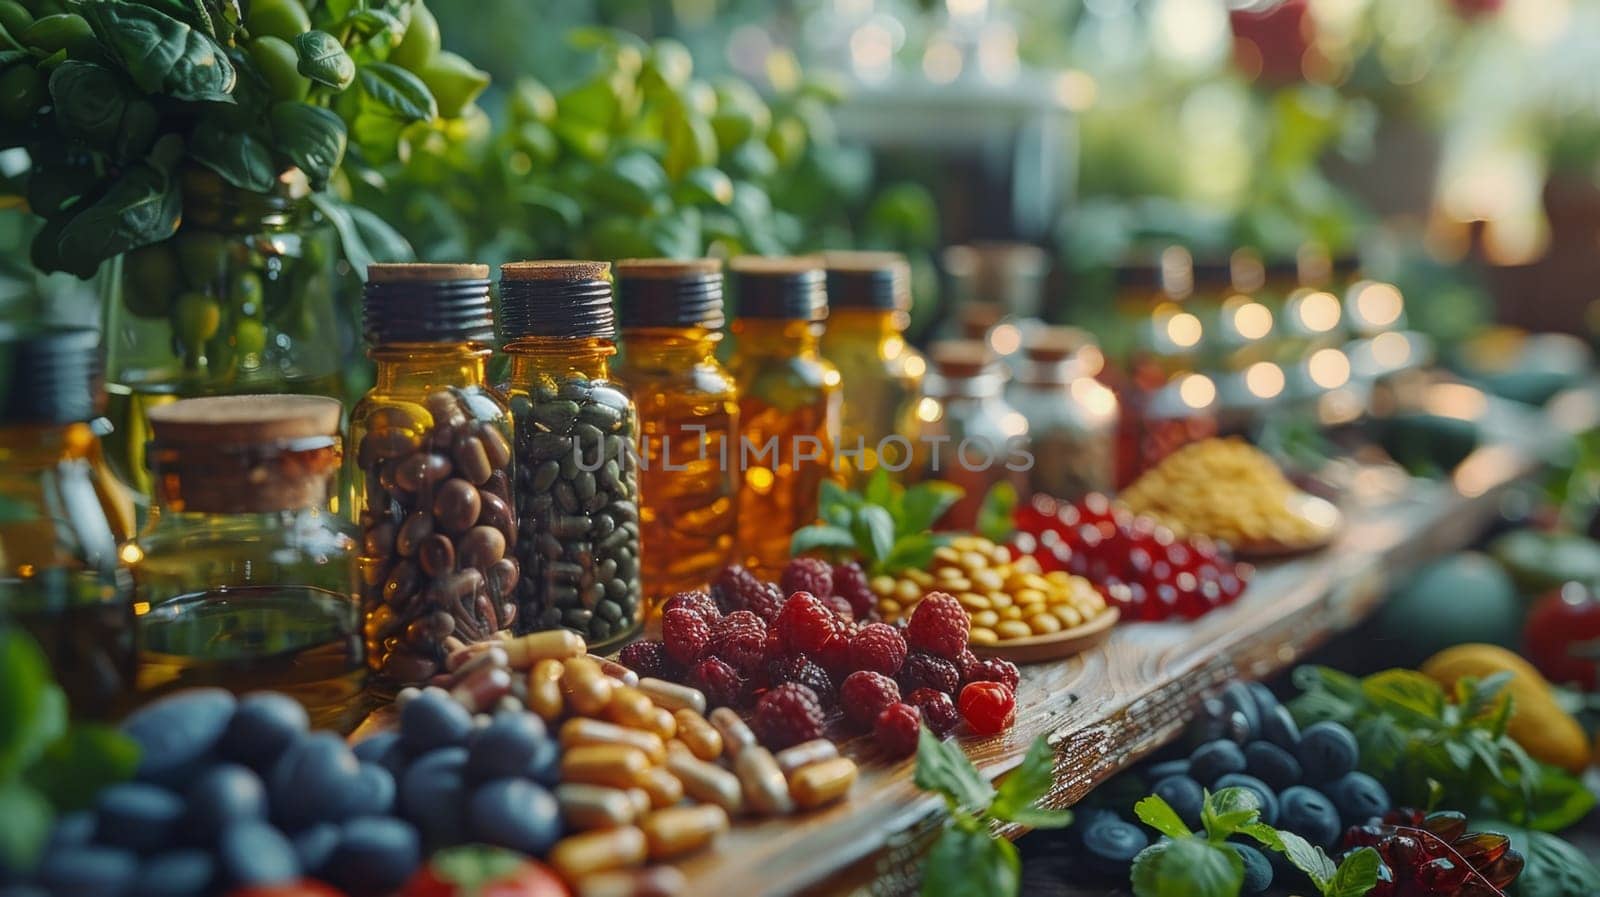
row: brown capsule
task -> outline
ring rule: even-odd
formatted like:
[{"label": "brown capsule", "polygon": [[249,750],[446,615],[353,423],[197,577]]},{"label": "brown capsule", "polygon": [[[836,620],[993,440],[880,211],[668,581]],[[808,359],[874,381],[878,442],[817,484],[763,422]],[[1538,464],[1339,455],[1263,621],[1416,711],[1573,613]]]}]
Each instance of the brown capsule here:
[{"label": "brown capsule", "polygon": [[577,897],[680,897],[687,891],[687,879],[681,871],[671,865],[656,865],[644,869],[603,872],[585,877],[577,883]]},{"label": "brown capsule", "polygon": [[561,746],[565,749],[589,745],[617,745],[635,748],[643,752],[651,763],[659,764],[665,760],[665,747],[663,741],[653,733],[629,728],[605,721],[575,716],[562,725],[559,735]]},{"label": "brown capsule", "polygon": [[637,748],[618,744],[599,744],[595,745],[579,745],[564,751],[561,762],[561,781],[566,782],[577,782],[617,788],[629,788],[641,785],[643,777],[651,765],[645,753]]},{"label": "brown capsule", "polygon": [[456,439],[451,454],[459,473],[476,486],[486,483],[493,469],[482,442],[478,437],[471,435]]},{"label": "brown capsule", "polygon": [[385,428],[371,430],[362,439],[358,451],[358,465],[363,468],[369,468],[384,461],[402,456],[416,449],[418,442],[406,428]]},{"label": "brown capsule", "polygon": [[417,510],[408,516],[400,528],[396,541],[396,548],[399,554],[409,557],[414,555],[423,541],[434,534],[435,522],[432,515],[423,510]]},{"label": "brown capsule", "polygon": [[649,697],[635,687],[618,685],[613,688],[611,698],[605,709],[605,717],[618,725],[644,730],[653,730],[656,720],[655,715],[656,707]]},{"label": "brown capsule", "polygon": [[790,780],[790,792],[796,804],[803,809],[811,809],[836,800],[847,794],[857,777],[857,766],[851,759],[843,757],[835,757],[805,766],[796,771]]},{"label": "brown capsule", "polygon": [[400,459],[395,465],[392,475],[394,484],[401,489],[414,492],[437,483],[449,476],[452,471],[451,461],[443,455],[426,452],[417,452]]},{"label": "brown capsule", "polygon": [[509,670],[499,667],[485,666],[473,671],[460,681],[451,691],[451,697],[474,713],[488,710],[502,697],[510,693],[512,685],[512,678]]},{"label": "brown capsule", "polygon": [[704,717],[690,709],[685,708],[677,711],[674,715],[677,725],[677,740],[685,744],[698,759],[710,761],[719,758],[723,752],[723,743],[721,735]]},{"label": "brown capsule", "polygon": [[410,560],[401,560],[391,569],[383,587],[383,596],[385,603],[398,604],[416,593],[420,579],[417,565]]},{"label": "brown capsule", "polygon": [[564,671],[562,662],[554,659],[547,659],[535,663],[529,674],[527,688],[527,705],[532,711],[547,723],[553,723],[563,715],[565,702],[561,686]]},{"label": "brown capsule", "polygon": [[716,804],[701,804],[694,806],[676,807],[655,811],[645,818],[640,826],[646,835],[650,859],[659,861],[673,858],[704,848],[719,834],[727,830],[729,823],[728,813]]},{"label": "brown capsule", "polygon": [[434,533],[425,538],[416,549],[416,559],[421,568],[428,576],[436,578],[444,576],[455,569],[456,559],[455,548],[450,539],[442,534]]},{"label": "brown capsule", "polygon": [[363,538],[363,546],[365,554],[369,557],[378,558],[386,558],[394,551],[397,528],[391,521],[384,521],[366,529]]},{"label": "brown capsule", "polygon": [[771,752],[764,747],[752,746],[740,752],[734,762],[735,772],[742,786],[746,806],[761,815],[785,815],[794,811],[794,803],[790,795],[788,783]]},{"label": "brown capsule", "polygon": [[640,829],[629,825],[568,836],[558,842],[551,850],[548,861],[567,881],[576,881],[596,873],[640,865],[646,858],[648,851],[647,840]]},{"label": "brown capsule", "polygon": [[650,769],[646,774],[641,787],[646,794],[652,808],[658,809],[678,804],[684,798],[684,789],[680,780],[666,768],[658,766]]},{"label": "brown capsule", "polygon": [[517,525],[508,502],[497,494],[480,488],[481,511],[477,521],[478,525],[492,527],[501,533],[508,545],[514,544],[517,529]]},{"label": "brown capsule", "polygon": [[[626,789],[626,795],[632,803],[637,817],[642,818],[654,808],[649,793],[641,787]],[[660,767],[652,767],[647,776]]]},{"label": "brown capsule", "polygon": [[729,707],[719,707],[712,711],[708,719],[723,738],[724,752],[729,755],[735,756],[747,747],[757,743],[754,733],[739,715]]},{"label": "brown capsule", "polygon": [[479,489],[482,494],[493,494],[509,504],[511,497],[510,484],[507,472],[503,469],[496,469],[491,475],[488,481]]},{"label": "brown capsule", "polygon": [[566,661],[562,684],[563,691],[568,702],[575,712],[587,716],[596,716],[602,712],[612,695],[613,682],[602,674],[597,665],[582,656]]},{"label": "brown capsule", "polygon": [[581,830],[599,829],[632,824],[637,817],[635,804],[625,791],[602,786],[576,783],[564,783],[556,788],[555,795],[565,822],[571,828]]},{"label": "brown capsule", "polygon": [[477,569],[462,569],[439,578],[430,589],[436,601],[447,606],[459,603],[466,607],[471,607],[470,601],[484,584],[484,576]]},{"label": "brown capsule", "polygon": [[[582,655],[586,649],[584,638],[569,630],[557,629],[536,632],[514,637],[503,643],[511,667],[518,669],[527,668],[539,661],[552,658],[562,660]],[[489,572],[488,578],[493,591],[497,564]]]},{"label": "brown capsule", "polygon": [[462,479],[450,479],[436,489],[432,508],[437,526],[448,533],[457,534],[465,531],[475,523],[481,511],[481,499],[476,487]]},{"label": "brown capsule", "polygon": [[406,628],[403,638],[408,644],[417,647],[432,647],[454,632],[455,619],[450,613],[441,610],[425,614],[412,621]]},{"label": "brown capsule", "polygon": [[[446,646],[447,651],[445,669],[459,676],[463,676],[483,667],[495,667],[504,669],[508,667],[507,656],[501,642],[481,642],[451,650]],[[453,636],[449,641],[459,642]]]},{"label": "brown capsule", "polygon": [[651,730],[665,741],[674,739],[677,733],[677,722],[672,711],[662,707],[657,707],[653,714]]},{"label": "brown capsule", "polygon": [[458,556],[462,567],[486,570],[505,555],[506,541],[500,531],[492,527],[484,526],[473,526],[458,541]]},{"label": "brown capsule", "polygon": [[635,671],[617,662],[601,656],[591,654],[587,656],[597,664],[605,675],[627,686],[637,686],[639,677]]},{"label": "brown capsule", "polygon": [[699,760],[688,752],[669,754],[665,768],[680,781],[684,793],[695,800],[720,806],[731,815],[739,814],[744,805],[742,788],[738,777],[721,767]]},{"label": "brown capsule", "polygon": [[[492,595],[503,598],[511,598],[514,594],[514,590],[519,579],[519,567],[516,560],[512,558],[502,558],[485,571],[486,579]],[[560,630],[564,632],[571,632],[567,630]]]},{"label": "brown capsule", "polygon": [[511,449],[507,441],[493,423],[485,421],[480,423],[477,434],[491,465],[496,469],[505,468],[512,462]]},{"label": "brown capsule", "polygon": [[687,708],[701,714],[706,713],[707,705],[705,694],[691,687],[651,677],[642,677],[636,687],[645,693],[659,706],[674,711]]},{"label": "brown capsule", "polygon": [[792,746],[777,753],[775,757],[782,772],[792,780],[795,773],[803,767],[839,756],[838,749],[832,741],[825,738],[818,738]]}]

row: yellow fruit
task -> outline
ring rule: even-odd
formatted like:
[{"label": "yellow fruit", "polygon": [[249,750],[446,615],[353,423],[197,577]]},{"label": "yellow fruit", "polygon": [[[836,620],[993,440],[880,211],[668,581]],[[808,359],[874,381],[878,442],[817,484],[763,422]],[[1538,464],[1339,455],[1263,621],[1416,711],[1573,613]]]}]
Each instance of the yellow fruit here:
[{"label": "yellow fruit", "polygon": [[1535,758],[1575,773],[1588,767],[1591,755],[1589,741],[1582,727],[1555,702],[1549,684],[1537,670],[1519,655],[1498,646],[1474,643],[1455,646],[1439,652],[1422,665],[1421,671],[1450,690],[1462,678],[1471,677],[1481,680],[1502,672],[1512,674],[1504,692],[1515,702],[1506,733]]}]

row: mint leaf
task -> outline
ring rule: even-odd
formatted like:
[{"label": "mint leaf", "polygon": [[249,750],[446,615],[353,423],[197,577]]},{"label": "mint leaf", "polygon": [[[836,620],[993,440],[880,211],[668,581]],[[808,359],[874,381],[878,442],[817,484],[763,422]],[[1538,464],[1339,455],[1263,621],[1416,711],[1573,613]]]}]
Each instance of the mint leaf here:
[{"label": "mint leaf", "polygon": [[1363,847],[1349,854],[1343,858],[1329,885],[1323,892],[1326,897],[1363,897],[1373,888],[1377,881],[1380,858],[1376,851],[1370,847]]},{"label": "mint leaf", "polygon": [[1005,821],[1015,821],[1015,814],[1034,805],[1047,794],[1054,780],[1055,751],[1043,736],[1034,741],[1022,762],[1001,780],[995,800],[989,810],[990,815]]},{"label": "mint leaf", "polygon": [[1391,669],[1368,676],[1361,683],[1362,693],[1376,708],[1414,725],[1436,723],[1442,718],[1446,704],[1443,688],[1431,678],[1415,670]]},{"label": "mint leaf", "polygon": [[1218,842],[1224,841],[1243,826],[1255,821],[1260,815],[1260,800],[1257,794],[1250,789],[1233,787],[1223,789],[1215,794],[1207,793],[1202,806],[1202,824],[1210,840]]},{"label": "mint leaf", "polygon": [[964,489],[945,481],[928,481],[908,488],[901,499],[901,515],[897,525],[897,535],[903,537],[923,533],[929,530],[946,511],[964,495]]},{"label": "mint leaf", "polygon": [[1300,836],[1290,832],[1280,830],[1277,834],[1282,844],[1282,852],[1292,865],[1307,875],[1322,893],[1326,894],[1330,883],[1336,873],[1336,868],[1332,860],[1318,847],[1312,845]]},{"label": "mint leaf", "polygon": [[1074,816],[1070,810],[1058,810],[1035,806],[1031,806],[1012,811],[1007,821],[1032,829],[1053,829],[1064,828],[1072,824]]},{"label": "mint leaf", "polygon": [[973,811],[987,809],[996,796],[995,788],[975,768],[957,743],[941,741],[924,726],[920,731],[914,782],[919,788],[944,795],[953,806],[959,809]]},{"label": "mint leaf", "polygon": [[797,557],[819,549],[832,549],[844,551],[853,551],[856,547],[856,542],[849,530],[829,524],[819,524],[806,526],[796,530],[791,539],[790,553]]},{"label": "mint leaf", "polygon": [[895,488],[887,470],[880,466],[874,471],[862,493],[862,497],[866,503],[879,506],[887,509],[893,501]]},{"label": "mint leaf", "polygon": [[934,844],[924,867],[921,894],[925,897],[965,897],[969,895],[992,895],[996,897],[1009,897],[1018,893],[1020,885],[1020,861],[1014,844],[1008,840],[993,838],[985,828],[954,826],[944,830]]},{"label": "mint leaf", "polygon": [[874,572],[893,573],[908,569],[922,569],[928,566],[936,549],[949,541],[946,535],[929,532],[900,538],[889,555],[878,566]]},{"label": "mint leaf", "polygon": [[1285,846],[1279,831],[1272,827],[1263,823],[1255,822],[1239,827],[1238,832],[1249,836],[1268,849],[1280,853],[1285,852]]},{"label": "mint leaf", "polygon": [[1476,720],[1485,715],[1494,707],[1498,712],[1500,704],[1511,701],[1511,697],[1505,690],[1511,679],[1511,672],[1503,671],[1480,680],[1470,677],[1464,677],[1456,683],[1457,694],[1457,702],[1460,706],[1463,717],[1468,720]]},{"label": "mint leaf", "polygon": [[0,827],[0,867],[10,871],[31,869],[48,836],[54,817],[53,811],[48,801],[32,787],[20,781],[0,782],[0,819],[6,820]]},{"label": "mint leaf", "polygon": [[1135,897],[1237,897],[1243,884],[1243,863],[1237,852],[1192,836],[1158,844],[1145,849],[1135,858],[1132,869],[1132,885]]},{"label": "mint leaf", "polygon": [[97,794],[107,786],[130,778],[137,767],[140,752],[137,744],[117,730],[106,726],[82,723],[73,725],[64,736],[53,743],[27,773],[27,782],[62,810],[84,809],[92,805]]},{"label": "mint leaf", "polygon": [[1018,501],[1018,493],[1011,481],[1001,480],[994,485],[985,496],[978,512],[976,528],[979,534],[993,542],[1002,543],[1008,540],[1014,530],[1013,511]]},{"label": "mint leaf", "polygon": [[875,566],[890,556],[895,545],[894,521],[888,510],[878,504],[867,504],[856,510],[852,524],[852,534],[859,549]]},{"label": "mint leaf", "polygon": [[1140,800],[1134,807],[1135,814],[1143,822],[1163,834],[1175,839],[1188,837],[1192,834],[1175,811],[1164,799],[1157,795],[1151,795]]}]

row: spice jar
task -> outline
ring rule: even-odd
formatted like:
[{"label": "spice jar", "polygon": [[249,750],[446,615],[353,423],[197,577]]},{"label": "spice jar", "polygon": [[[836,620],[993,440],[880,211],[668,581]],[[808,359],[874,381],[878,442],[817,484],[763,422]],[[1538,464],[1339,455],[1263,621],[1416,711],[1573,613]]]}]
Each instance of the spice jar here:
[{"label": "spice jar", "polygon": [[896,473],[913,466],[918,446],[915,407],[927,365],[924,359],[903,337],[910,320],[910,267],[903,255],[883,252],[835,252],[825,255],[830,313],[822,341],[822,354],[836,366],[850,390],[842,392],[840,466],[846,477],[860,485],[872,471],[881,466]]},{"label": "spice jar", "polygon": [[501,327],[511,364],[507,389],[514,420],[517,473],[514,495],[520,522],[518,557],[524,571],[518,589],[518,632],[564,627],[582,634],[596,650],[633,636],[641,622],[640,537],[636,409],[629,395],[610,377],[609,364],[616,351],[610,263],[589,261],[530,261],[501,266]]},{"label": "spice jar", "polygon": [[368,662],[385,688],[423,681],[442,669],[449,644],[480,642],[513,624],[519,565],[513,556],[518,534],[511,503],[511,417],[504,399],[485,384],[485,366],[494,337],[487,265],[448,264],[371,265],[364,297],[364,328],[375,365],[375,384],[350,415],[352,452],[346,479],[354,491],[347,507],[360,526],[363,622]]},{"label": "spice jar", "polygon": [[616,265],[617,308],[624,346],[616,371],[637,404],[641,445],[639,477],[642,586],[652,611],[666,598],[679,591],[705,588],[716,572],[733,560],[738,507],[738,472],[733,462],[738,448],[738,402],[733,377],[714,356],[723,325],[723,277],[719,260],[623,260]]},{"label": "spice jar", "polygon": [[819,354],[819,326],[828,314],[824,272],[819,259],[744,257],[731,263],[738,284],[738,312],[732,327],[737,343],[730,366],[739,390],[741,445],[738,460],[743,478],[740,494],[739,554],[752,569],[775,576],[788,560],[792,532],[817,520],[821,482],[833,475],[834,452],[839,436],[841,396],[839,371]]},{"label": "spice jar", "polygon": [[324,397],[244,395],[185,399],[150,410],[152,437],[148,454],[156,504],[143,532],[123,556],[133,567],[141,649],[138,685],[142,697],[203,684],[242,692],[268,688],[289,693],[306,706],[316,725],[348,729],[366,709],[356,703],[366,672],[359,620],[353,527],[329,510],[340,461],[339,402]]},{"label": "spice jar", "polygon": [[1031,332],[1025,347],[1025,362],[1009,391],[1009,402],[1028,420],[1028,431],[1034,462],[1028,473],[1028,494],[1041,493],[1072,501],[1092,492],[1110,493],[1115,481],[1115,435],[1118,412],[1115,394],[1095,379],[1104,361],[1090,334],[1074,328],[1048,327]]},{"label": "spice jar", "polygon": [[990,488],[1007,481],[1020,491],[1027,485],[1027,473],[1036,460],[1029,447],[1029,421],[1003,398],[1003,368],[984,344],[973,340],[936,341],[930,348],[931,372],[925,382],[926,395],[918,407],[923,442],[928,445],[928,456],[922,470],[922,478],[947,480],[963,488],[963,495],[940,520],[941,528],[971,531],[976,525],[979,511]]},{"label": "spice jar", "polygon": [[6,511],[0,515],[0,619],[17,623],[39,642],[77,713],[112,715],[133,686],[136,654],[130,578],[118,562],[118,545],[133,533],[133,505],[111,474],[90,421],[95,417],[93,372],[98,351],[98,333],[89,329],[25,329],[0,335],[0,496]]}]

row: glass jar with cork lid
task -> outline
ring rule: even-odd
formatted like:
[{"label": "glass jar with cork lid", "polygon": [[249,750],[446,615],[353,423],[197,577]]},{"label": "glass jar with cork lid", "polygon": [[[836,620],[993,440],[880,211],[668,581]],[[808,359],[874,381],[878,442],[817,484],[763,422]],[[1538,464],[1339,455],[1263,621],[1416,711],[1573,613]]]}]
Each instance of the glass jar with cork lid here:
[{"label": "glass jar with cork lid", "polygon": [[1064,500],[1075,500],[1091,492],[1109,493],[1115,484],[1115,450],[1118,409],[1115,393],[1095,379],[1103,366],[1103,358],[1091,335],[1074,327],[1040,327],[1031,332],[1024,343],[1024,360],[1008,391],[1008,401],[1028,420],[1028,434],[1034,461],[1028,473],[1029,493],[1043,493]]},{"label": "glass jar with cork lid", "polygon": [[1005,368],[984,343],[972,340],[937,341],[930,346],[931,371],[925,384],[927,394],[917,408],[927,455],[920,472],[923,479],[940,479],[955,483],[964,493],[939,521],[942,529],[975,530],[981,505],[991,488],[1007,481],[1021,493],[1027,484],[1027,474],[1037,461],[1029,448],[1029,420],[1009,404],[1004,396]]},{"label": "glass jar with cork lid", "polygon": [[318,725],[342,729],[356,723],[364,709],[358,701],[366,673],[356,600],[355,541],[349,525],[330,510],[340,459],[340,403],[323,397],[243,395],[180,400],[151,410],[150,462],[155,504],[144,531],[123,553],[133,570],[141,647],[138,687],[142,697],[197,685],[221,686],[237,692],[265,689],[284,691],[302,702]]}]

